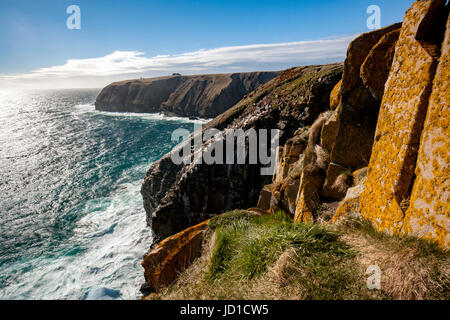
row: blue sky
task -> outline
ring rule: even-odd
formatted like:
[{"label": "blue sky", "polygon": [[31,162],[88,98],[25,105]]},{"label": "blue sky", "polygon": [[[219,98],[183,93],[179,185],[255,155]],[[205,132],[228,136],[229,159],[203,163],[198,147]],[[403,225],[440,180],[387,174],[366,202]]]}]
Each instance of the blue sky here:
[{"label": "blue sky", "polygon": [[[352,36],[369,31],[366,25],[367,16],[366,10],[369,5],[378,5],[381,10],[381,25],[385,26],[402,20],[405,11],[414,0],[321,0],[272,1],[258,0],[199,1],[177,0],[170,1],[136,0],[123,1],[113,0],[45,0],[35,1],[15,0],[11,1],[0,1],[0,82],[20,83],[49,82],[52,75],[62,78],[71,78],[76,86],[101,86],[109,81],[135,76],[155,76],[177,71],[188,73],[247,71],[262,69],[281,69],[296,65],[315,63],[324,63],[343,60],[346,47]],[[67,17],[66,8],[73,3],[81,8],[81,30],[69,30],[66,26]],[[223,63],[217,62],[224,57],[230,59]],[[232,51],[216,49],[233,47]],[[314,42],[326,39],[332,42]],[[83,68],[93,72],[81,72]]]}]

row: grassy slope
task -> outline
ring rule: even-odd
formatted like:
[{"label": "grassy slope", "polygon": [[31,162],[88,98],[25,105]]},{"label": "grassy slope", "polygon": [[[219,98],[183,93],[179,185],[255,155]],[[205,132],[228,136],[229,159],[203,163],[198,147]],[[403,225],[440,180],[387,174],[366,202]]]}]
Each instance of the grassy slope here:
[{"label": "grassy slope", "polygon": [[[178,281],[158,294],[148,297],[152,299],[450,299],[450,254],[440,251],[435,245],[413,238],[400,238],[378,233],[367,222],[360,220],[346,220],[338,224],[326,226],[310,224],[295,224],[282,213],[271,215],[256,216],[244,211],[234,211],[215,218],[210,224],[210,233],[202,256],[193,263],[180,277]],[[369,275],[365,275],[366,267],[375,263],[382,269],[382,279],[381,290],[367,290],[366,282]]]}]

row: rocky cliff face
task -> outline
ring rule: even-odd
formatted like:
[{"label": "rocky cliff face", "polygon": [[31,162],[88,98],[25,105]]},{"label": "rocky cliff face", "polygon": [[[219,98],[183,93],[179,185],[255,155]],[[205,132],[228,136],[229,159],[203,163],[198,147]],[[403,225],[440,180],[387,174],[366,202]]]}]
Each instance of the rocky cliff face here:
[{"label": "rocky cliff face", "polygon": [[[235,208],[246,208],[256,205],[261,188],[267,181],[267,177],[260,174],[262,163],[248,164],[206,164],[176,165],[171,158],[171,154],[180,150],[185,145],[183,143],[150,167],[141,190],[148,220],[158,237],[165,237],[204,220],[213,215]],[[323,111],[329,109],[329,99],[331,91],[342,76],[342,63],[320,66],[300,67],[287,70],[269,82],[261,86],[233,107],[207,124],[204,129],[215,128],[225,133],[225,129],[281,129],[280,142],[285,143],[298,129],[311,125],[315,118]],[[204,152],[214,141],[210,140],[204,143],[200,152]],[[194,139],[192,135],[185,143],[190,144]]]},{"label": "rocky cliff face", "polygon": [[390,74],[385,87],[367,178],[361,198],[361,210],[364,216],[372,221],[375,227],[380,230],[395,233],[413,234],[433,240],[446,247],[450,247],[450,207],[448,198],[450,185],[449,163],[450,137],[449,123],[450,115],[449,61],[450,53],[450,21],[445,0],[418,1],[407,11],[397,44]]},{"label": "rocky cliff face", "polygon": [[254,90],[259,86],[274,78],[279,72],[250,72],[246,73],[220,74],[191,76],[171,76],[147,79],[122,81],[113,83],[104,88],[97,98],[95,105],[97,110],[120,112],[155,113],[161,112],[167,115],[173,115],[185,117],[189,116],[205,118],[213,118],[222,113],[242,99],[244,95]]},{"label": "rocky cliff face", "polygon": [[[337,208],[333,221],[344,215],[359,215],[369,219],[378,230],[399,234],[413,234],[436,242],[443,247],[450,247],[450,210],[448,198],[450,179],[448,171],[450,142],[448,123],[450,102],[449,87],[449,54],[450,28],[446,0],[416,1],[407,12],[402,25],[398,24],[362,35],[354,40],[349,47],[342,80],[333,90],[330,98],[333,111],[322,114],[309,129],[308,138],[303,148],[297,148],[294,153],[288,144],[280,149],[270,202],[272,210],[280,208],[294,215],[297,222],[322,220],[323,209],[332,204]],[[267,192],[262,192],[261,196],[267,196]],[[344,199],[337,206],[335,202]]]}]

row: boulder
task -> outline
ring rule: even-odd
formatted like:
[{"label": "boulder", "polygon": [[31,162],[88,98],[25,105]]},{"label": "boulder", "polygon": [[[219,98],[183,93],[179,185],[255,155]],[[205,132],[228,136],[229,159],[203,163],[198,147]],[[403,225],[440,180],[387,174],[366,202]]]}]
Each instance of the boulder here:
[{"label": "boulder", "polygon": [[361,196],[364,190],[365,183],[365,179],[362,179],[359,184],[353,187],[348,189],[345,197],[339,204],[335,214],[332,219],[333,223],[343,217],[356,217],[361,216],[360,207]]},{"label": "boulder", "polygon": [[336,138],[339,127],[339,123],[337,118],[338,116],[337,112],[333,112],[331,116],[327,120],[324,124],[322,128],[320,140],[320,144],[323,148],[329,152],[331,152],[332,149]]},{"label": "boulder", "polygon": [[324,177],[321,175],[308,174],[307,172],[303,171],[301,177],[298,191],[296,207],[294,219],[295,222],[313,222],[315,218],[315,213],[318,206],[320,202],[319,192],[323,185],[324,181]]}]

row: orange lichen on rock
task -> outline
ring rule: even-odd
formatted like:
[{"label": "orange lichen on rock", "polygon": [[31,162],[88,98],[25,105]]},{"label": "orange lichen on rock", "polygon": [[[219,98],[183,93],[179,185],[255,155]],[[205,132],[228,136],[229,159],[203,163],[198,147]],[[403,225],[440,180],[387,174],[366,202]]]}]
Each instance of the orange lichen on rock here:
[{"label": "orange lichen on rock", "polygon": [[344,199],[340,202],[335,214],[332,219],[332,222],[336,222],[340,218],[344,216],[359,216],[360,212],[360,206],[361,196],[363,192],[365,184],[365,177],[359,183],[359,184],[352,188],[348,189],[347,193]]},{"label": "orange lichen on rock", "polygon": [[449,202],[450,174],[449,164],[450,160],[450,79],[450,17],[447,22],[447,27],[441,57],[433,84],[433,88],[421,140],[415,173],[416,177],[410,200],[410,206],[406,213],[403,231],[407,233],[412,233],[426,238],[435,240],[443,247],[450,247],[450,206]]},{"label": "orange lichen on rock", "polygon": [[341,101],[341,92],[342,78],[336,85],[333,89],[330,95],[330,109],[332,110],[336,110],[338,107]]},{"label": "orange lichen on rock", "polygon": [[314,212],[319,202],[319,197],[318,192],[322,187],[324,180],[322,176],[318,175],[310,175],[304,171],[303,171],[301,176],[299,190],[297,197],[297,203],[295,213],[294,222],[314,222]]},{"label": "orange lichen on rock", "polygon": [[204,232],[208,225],[209,219],[197,225],[180,232],[158,243],[144,258],[142,264],[147,285],[154,291],[157,291],[161,288],[171,284],[176,279],[178,275],[190,265],[192,261],[200,255]]},{"label": "orange lichen on rock", "polygon": [[428,1],[416,1],[406,13],[397,44],[390,74],[386,84],[376,129],[375,140],[372,151],[365,188],[362,195],[360,208],[363,215],[370,220],[378,230],[396,233],[401,232],[407,205],[415,167],[420,137],[427,110],[432,85],[438,61],[421,44],[417,39],[417,32],[435,16],[441,15],[445,8],[445,0],[432,0]]}]

